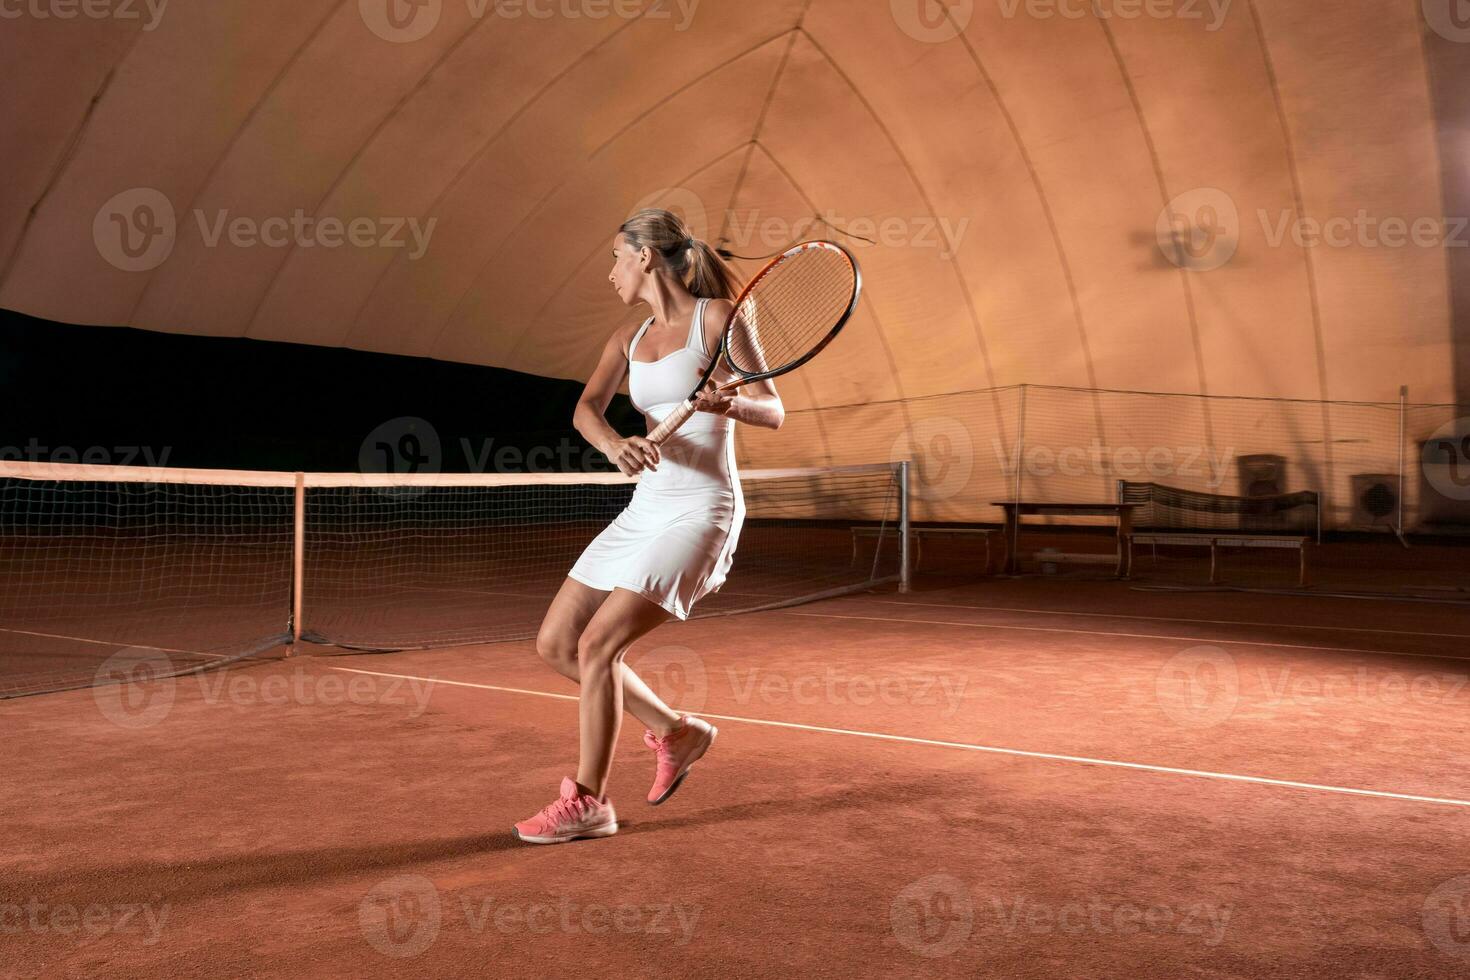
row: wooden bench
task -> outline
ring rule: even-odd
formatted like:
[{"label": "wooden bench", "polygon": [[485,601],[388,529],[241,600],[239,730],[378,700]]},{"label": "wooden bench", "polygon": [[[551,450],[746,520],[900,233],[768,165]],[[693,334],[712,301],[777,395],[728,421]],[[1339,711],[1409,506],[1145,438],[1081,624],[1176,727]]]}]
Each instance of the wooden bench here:
[{"label": "wooden bench", "polygon": [[[988,574],[991,567],[991,537],[1000,534],[1000,530],[991,528],[939,527],[928,527],[911,525],[909,530],[914,542],[913,566],[916,570],[920,562],[921,548],[920,543],[925,536],[981,536],[985,543],[985,569]],[[850,528],[852,535],[852,564],[856,564],[858,553],[858,545],[860,537],[875,536],[886,530],[897,535],[898,529],[890,525],[888,529],[871,525],[855,525]]]},{"label": "wooden bench", "polygon": [[1118,579],[1126,578],[1131,554],[1127,541],[1132,532],[1134,512],[1141,504],[1120,499],[1117,503],[1090,502],[992,501],[992,506],[1003,508],[1005,516],[1005,530],[1007,541],[1007,552],[1002,574],[1012,576],[1020,574],[1019,563],[1019,539],[1022,526],[1021,517],[1028,515],[1110,517],[1116,520],[1116,572]]},{"label": "wooden bench", "polygon": [[1242,534],[1238,532],[1204,533],[1146,532],[1133,533],[1129,539],[1129,563],[1131,568],[1133,544],[1148,544],[1154,546],[1154,558],[1157,559],[1157,545],[1199,546],[1210,548],[1211,559],[1210,572],[1210,584],[1219,584],[1219,552],[1221,548],[1250,548],[1298,550],[1300,555],[1299,572],[1299,588],[1308,586],[1308,568],[1307,553],[1312,537]]}]

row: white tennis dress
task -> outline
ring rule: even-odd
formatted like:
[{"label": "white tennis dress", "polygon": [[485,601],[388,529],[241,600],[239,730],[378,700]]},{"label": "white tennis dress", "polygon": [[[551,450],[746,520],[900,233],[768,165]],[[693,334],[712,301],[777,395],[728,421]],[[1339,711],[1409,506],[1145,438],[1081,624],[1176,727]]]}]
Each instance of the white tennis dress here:
[{"label": "white tennis dress", "polygon": [[[568,574],[575,580],[602,592],[622,588],[641,594],[683,621],[700,598],[722,587],[733,559],[745,511],[734,455],[734,420],[714,413],[697,412],[661,446],[661,458],[656,470],[643,470],[629,505],[589,544]],[[707,298],[697,302],[685,347],[649,364],[633,360],[636,346],[654,320],[646,320],[629,343],[629,391],[633,405],[643,412],[650,431],[687,398],[709,364],[703,327]]]}]

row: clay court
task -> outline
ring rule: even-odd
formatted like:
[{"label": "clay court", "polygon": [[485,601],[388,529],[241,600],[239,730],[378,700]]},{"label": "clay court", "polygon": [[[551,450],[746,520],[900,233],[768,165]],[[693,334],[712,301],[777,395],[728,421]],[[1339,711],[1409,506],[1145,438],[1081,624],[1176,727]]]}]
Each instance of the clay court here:
[{"label": "clay court", "polygon": [[529,849],[508,834],[508,816],[533,808],[575,751],[576,691],[553,682],[526,641],[401,654],[282,657],[151,684],[97,688],[9,702],[5,708],[11,785],[2,816],[15,846],[6,862],[7,895],[40,903],[7,938],[8,968],[20,975],[365,975],[408,967],[419,975],[565,973],[594,952],[614,975],[928,975],[947,976],[1216,975],[1442,977],[1458,975],[1468,949],[1462,917],[1470,886],[1455,857],[1470,805],[1463,760],[1470,751],[1469,614],[1349,600],[1141,593],[1117,582],[1071,582],[1063,601],[1054,583],[1034,579],[848,597],[740,617],[740,642],[731,645],[717,617],[668,628],[628,658],[672,703],[716,722],[720,740],[673,801],[657,810],[642,804],[649,754],[626,727],[611,788],[624,827],[614,839]]}]

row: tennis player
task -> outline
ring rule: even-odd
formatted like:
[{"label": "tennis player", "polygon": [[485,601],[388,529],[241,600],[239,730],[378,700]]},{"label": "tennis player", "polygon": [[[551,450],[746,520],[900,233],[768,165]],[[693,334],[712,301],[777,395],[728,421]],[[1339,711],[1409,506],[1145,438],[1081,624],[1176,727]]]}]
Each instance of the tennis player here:
[{"label": "tennis player", "polygon": [[669,798],[718,733],[708,722],[670,709],[623,661],[631,644],[671,617],[686,620],[697,600],[721,587],[731,564],[745,513],[732,444],[734,422],[779,429],[785,414],[772,381],[757,382],[738,394],[708,392],[697,402],[699,411],[660,447],[640,436],[622,437],[606,422],[605,410],[626,376],[633,405],[643,412],[650,431],[689,396],[717,351],[739,287],[730,268],[670,211],[642,210],[622,225],[614,240],[610,281],[625,306],[647,305],[654,313],[637,328],[622,328],[609,339],[577,405],[573,422],[578,431],[628,475],[642,475],[628,507],[583,551],[550,606],[537,636],[537,652],[555,670],[580,684],[580,760],[576,779],[563,778],[559,798],[514,828],[518,838],[535,844],[613,835],[619,829],[614,808],[605,791],[624,709],[648,727],[643,740],[655,754],[656,775],[647,800],[656,806]]}]

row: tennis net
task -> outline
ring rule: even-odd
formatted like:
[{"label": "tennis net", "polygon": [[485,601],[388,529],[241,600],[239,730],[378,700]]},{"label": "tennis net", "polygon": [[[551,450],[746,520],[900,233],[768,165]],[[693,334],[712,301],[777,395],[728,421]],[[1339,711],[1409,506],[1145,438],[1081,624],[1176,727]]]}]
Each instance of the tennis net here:
[{"label": "tennis net", "polygon": [[[0,462],[0,698],[91,685],[111,662],[145,659],[179,673],[228,664],[299,640],[356,652],[427,648],[530,638],[561,581],[581,550],[629,501],[637,482],[620,474],[307,474]],[[905,469],[902,463],[865,466],[742,471],[746,516],[733,568],[723,588],[700,602],[696,616],[728,614],[787,605],[896,582],[901,575]]]},{"label": "tennis net", "polygon": [[1264,534],[1308,534],[1321,542],[1320,494],[1313,491],[1245,497],[1188,490],[1161,484],[1119,480],[1117,484],[1119,503],[1139,504],[1133,515],[1133,526],[1139,529],[1188,531],[1219,531]]}]

